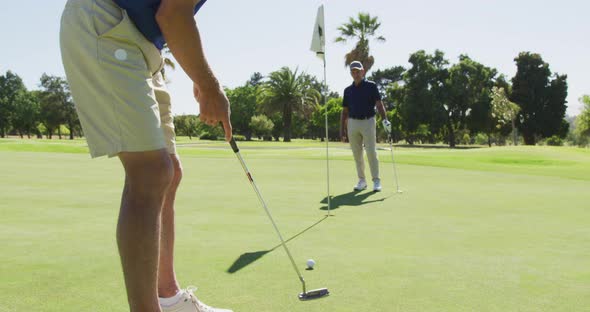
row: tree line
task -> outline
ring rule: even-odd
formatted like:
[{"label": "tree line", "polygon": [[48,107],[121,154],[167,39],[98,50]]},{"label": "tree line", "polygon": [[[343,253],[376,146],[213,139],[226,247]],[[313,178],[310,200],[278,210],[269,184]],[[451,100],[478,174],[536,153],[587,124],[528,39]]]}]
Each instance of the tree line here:
[{"label": "tree line", "polygon": [[0,77],[0,137],[4,138],[8,134],[18,135],[22,138],[34,136],[40,138],[44,135],[50,139],[56,134],[62,139],[62,129],[68,133],[70,139],[73,139],[75,135],[82,136],[80,124],[69,89],[69,85],[64,78],[42,74],[39,85],[40,89],[31,91],[27,90],[21,78],[12,71],[8,71]]},{"label": "tree line", "polygon": [[[421,50],[409,55],[409,69],[401,66],[375,70],[367,78],[375,82],[382,94],[393,128],[394,142],[404,141],[410,144],[446,142],[451,148],[459,144],[517,144],[521,141],[532,146],[542,139],[548,144],[561,145],[565,139],[580,145],[588,144],[590,132],[590,97],[584,95],[585,108],[576,120],[567,121],[565,117],[567,90],[567,76],[551,72],[550,67],[539,54],[523,52],[514,59],[518,70],[510,81],[494,69],[477,62],[466,55],[461,55],[455,64],[451,64],[442,51],[438,50],[431,54]],[[224,89],[231,103],[231,121],[238,139],[282,140],[288,143],[292,138],[325,139],[324,120],[326,99],[329,125],[328,140],[338,140],[342,99],[338,92],[330,90],[315,77],[295,69],[284,67],[265,75],[255,72],[242,86]],[[83,136],[67,81],[63,78],[43,74],[39,81],[40,90],[28,91],[17,74],[9,71],[0,77],[0,138],[8,135],[31,136],[52,138],[56,134],[61,138],[64,130],[71,139]],[[221,128],[205,125],[194,115],[174,116],[177,135],[210,139],[217,139],[223,137]],[[388,139],[382,129],[378,129],[378,138],[382,141]]]},{"label": "tree line", "polygon": [[[517,144],[521,141],[531,146],[542,140],[547,144],[562,145],[565,140],[578,145],[588,145],[590,131],[590,96],[584,96],[580,99],[586,106],[578,118],[566,120],[567,76],[551,72],[550,67],[538,53],[522,52],[514,60],[517,67],[516,75],[509,80],[495,69],[484,65],[463,54],[455,64],[451,64],[440,49],[431,54],[421,50],[410,55],[408,68],[397,66],[373,71],[367,78],[377,84],[388,112],[388,118],[393,124],[392,139],[397,142],[404,141],[410,144],[443,142],[454,148],[458,144]],[[256,72],[242,86],[224,89],[231,103],[231,120],[236,138],[246,140],[254,138],[289,142],[293,138],[300,138],[338,140],[342,99],[338,92],[332,91],[315,77],[299,70],[283,67],[266,75]],[[50,139],[56,132],[61,139],[63,128],[71,137],[83,135],[67,83],[63,78],[42,74],[39,91],[27,91],[19,76],[9,71],[0,78],[0,135],[13,134],[40,137],[43,133]],[[367,13],[359,13],[338,27],[339,36],[333,41],[340,43],[354,42],[354,48],[343,57],[345,67],[355,60],[360,61],[368,72],[373,66],[376,60],[370,53],[370,39],[384,43],[385,37],[378,34],[381,23],[378,18]],[[224,136],[220,127],[211,127],[200,122],[197,115],[174,116],[177,135],[207,139],[217,139]],[[382,128],[378,128],[377,135],[380,141],[388,139]],[[328,137],[325,138],[324,119],[327,111],[328,117]],[[164,58],[168,67],[175,68],[172,59]]]},{"label": "tree line", "polygon": [[[452,147],[458,144],[517,144],[521,141],[529,146],[543,139],[549,144],[561,145],[567,138],[575,144],[573,134],[568,137],[570,123],[565,118],[567,91],[567,76],[551,72],[548,64],[544,62],[539,54],[524,52],[515,57],[517,73],[510,81],[495,69],[486,66],[462,54],[457,63],[451,65],[442,52],[437,50],[432,55],[419,50],[409,57],[410,68],[399,66],[374,71],[368,78],[377,84],[388,111],[388,117],[393,123],[394,141],[404,141],[409,144],[422,143],[445,143]],[[289,141],[291,137],[317,139],[323,139],[325,109],[323,105],[322,95],[326,95],[330,140],[338,140],[339,118],[341,111],[342,99],[338,93],[324,88],[315,77],[285,67],[266,76],[256,72],[243,86],[226,90],[232,106],[231,120],[236,132],[248,140],[255,136],[261,138]],[[182,116],[182,123],[178,129],[180,133],[189,129],[198,129],[208,137],[213,130],[204,126],[194,127],[199,124],[196,116]],[[378,137],[382,140],[388,139],[382,129],[378,129]],[[190,130],[193,136],[199,135],[199,131]]]}]

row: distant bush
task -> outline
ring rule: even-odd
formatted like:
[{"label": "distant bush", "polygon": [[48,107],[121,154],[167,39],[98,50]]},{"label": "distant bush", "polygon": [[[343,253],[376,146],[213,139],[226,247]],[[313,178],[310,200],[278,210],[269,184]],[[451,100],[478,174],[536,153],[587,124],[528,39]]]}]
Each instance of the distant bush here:
[{"label": "distant bush", "polygon": [[246,141],[246,137],[244,135],[240,135],[236,134],[237,135],[233,135],[233,139],[236,141]]},{"label": "distant bush", "polygon": [[564,143],[562,138],[559,137],[555,135],[551,137],[546,139],[546,144],[550,146],[563,146]]},{"label": "distant bush", "polygon": [[464,130],[466,131],[458,131],[457,134],[457,143],[460,144],[466,145],[470,143],[471,139],[470,134],[468,130]]},{"label": "distant bush", "polygon": [[218,140],[218,138],[216,134],[212,134],[208,132],[202,132],[199,138],[201,140]]},{"label": "distant bush", "polygon": [[263,115],[258,115],[250,117],[252,118],[249,124],[255,136],[261,137],[268,136],[272,134],[272,130],[274,126],[274,124],[267,116]]},{"label": "distant bush", "polygon": [[483,133],[478,133],[474,138],[474,144],[481,145],[487,145],[488,143],[488,135]]}]

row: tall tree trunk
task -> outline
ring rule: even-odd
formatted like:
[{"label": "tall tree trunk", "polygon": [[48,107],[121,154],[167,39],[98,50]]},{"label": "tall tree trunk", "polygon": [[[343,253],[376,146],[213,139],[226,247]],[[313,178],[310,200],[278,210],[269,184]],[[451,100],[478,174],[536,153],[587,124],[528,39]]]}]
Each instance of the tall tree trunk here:
[{"label": "tall tree trunk", "polygon": [[291,133],[292,117],[293,111],[292,113],[292,108],[291,106],[287,104],[284,108],[283,116],[284,130],[284,137],[283,142],[291,142]]},{"label": "tall tree trunk", "polygon": [[535,137],[533,133],[525,132],[522,133],[522,134],[524,141],[525,145],[535,145]]},{"label": "tall tree trunk", "polygon": [[452,123],[450,121],[447,125],[449,132],[449,146],[452,148],[456,147],[455,136],[455,135]]},{"label": "tall tree trunk", "polygon": [[74,139],[74,125],[70,123],[69,126],[70,134],[69,139],[72,140]]},{"label": "tall tree trunk", "polygon": [[513,139],[513,143],[516,147],[518,144],[518,136],[517,129],[515,125],[515,119],[512,119],[512,129]]}]

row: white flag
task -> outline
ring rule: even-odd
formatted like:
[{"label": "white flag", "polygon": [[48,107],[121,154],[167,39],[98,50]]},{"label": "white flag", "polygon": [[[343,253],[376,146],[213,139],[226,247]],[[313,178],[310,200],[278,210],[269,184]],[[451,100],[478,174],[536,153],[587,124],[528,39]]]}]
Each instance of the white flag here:
[{"label": "white flag", "polygon": [[311,46],[310,50],[317,53],[315,54],[325,61],[325,48],[324,13],[324,8],[322,4],[318,9],[316,20],[314,28]]}]

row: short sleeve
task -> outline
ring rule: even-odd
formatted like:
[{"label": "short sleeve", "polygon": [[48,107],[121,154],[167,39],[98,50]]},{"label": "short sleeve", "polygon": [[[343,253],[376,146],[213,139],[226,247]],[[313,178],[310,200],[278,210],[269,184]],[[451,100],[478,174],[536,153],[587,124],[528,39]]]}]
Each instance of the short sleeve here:
[{"label": "short sleeve", "polygon": [[349,96],[347,91],[349,90],[345,89],[344,92],[342,104],[342,107],[349,107]]},{"label": "short sleeve", "polygon": [[194,13],[195,15],[207,0],[200,0],[197,4],[194,9]]},{"label": "short sleeve", "polygon": [[375,101],[379,101],[383,99],[382,98],[377,86],[375,82],[373,85],[374,89],[373,93],[375,94],[373,95],[375,99]]}]

